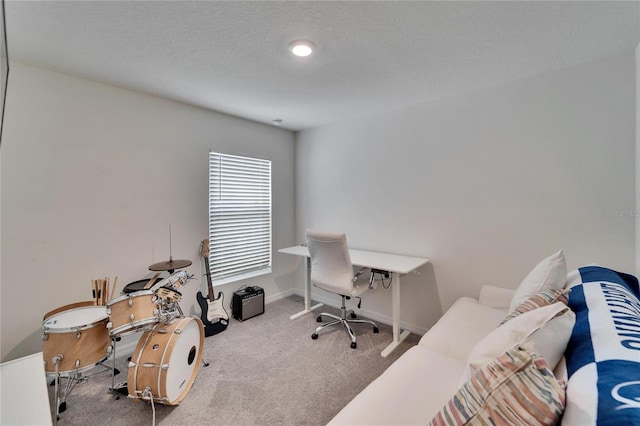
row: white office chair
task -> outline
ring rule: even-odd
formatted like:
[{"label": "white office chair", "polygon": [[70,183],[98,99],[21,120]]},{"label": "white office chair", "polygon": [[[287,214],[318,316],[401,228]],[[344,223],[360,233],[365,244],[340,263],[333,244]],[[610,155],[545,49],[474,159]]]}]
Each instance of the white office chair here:
[{"label": "white office chair", "polygon": [[346,299],[353,297],[358,297],[369,288],[369,282],[364,283],[358,282],[358,278],[362,273],[364,269],[355,274],[352,265],[349,253],[345,234],[324,232],[312,230],[306,230],[306,240],[311,260],[311,281],[313,285],[326,291],[342,296],[341,317],[327,313],[321,313],[317,318],[317,322],[322,322],[322,317],[328,317],[334,320],[319,326],[311,336],[314,340],[318,338],[318,332],[325,328],[340,324],[344,325],[351,339],[351,348],[355,349],[357,345],[355,335],[348,323],[367,323],[373,325],[373,333],[378,333],[379,329],[373,321],[356,318],[355,312],[351,311],[348,319],[345,304]]}]

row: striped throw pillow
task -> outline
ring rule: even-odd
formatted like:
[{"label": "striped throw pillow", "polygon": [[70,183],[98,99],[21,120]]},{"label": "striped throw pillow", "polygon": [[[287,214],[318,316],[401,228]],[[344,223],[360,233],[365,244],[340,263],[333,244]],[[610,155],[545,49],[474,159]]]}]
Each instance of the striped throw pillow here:
[{"label": "striped throw pillow", "polygon": [[555,425],[561,417],[565,406],[565,386],[557,381],[543,358],[520,346],[515,346],[481,369],[468,381],[460,389],[430,422],[431,426],[458,425],[503,425],[522,426]]},{"label": "striped throw pillow", "polygon": [[518,316],[526,312],[545,306],[550,305],[556,302],[561,302],[568,306],[568,297],[569,289],[550,289],[541,292],[530,297],[515,308],[500,324],[501,325]]}]

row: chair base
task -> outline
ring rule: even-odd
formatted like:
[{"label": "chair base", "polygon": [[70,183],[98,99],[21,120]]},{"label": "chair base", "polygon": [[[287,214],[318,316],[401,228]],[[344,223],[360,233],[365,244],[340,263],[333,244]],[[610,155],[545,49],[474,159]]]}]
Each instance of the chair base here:
[{"label": "chair base", "polygon": [[380,333],[376,323],[370,320],[360,319],[356,319],[355,313],[351,310],[349,313],[350,318],[347,318],[347,311],[345,306],[346,296],[342,296],[341,317],[327,313],[320,313],[317,318],[318,323],[322,321],[322,317],[325,316],[333,319],[333,321],[327,322],[316,328],[315,332],[310,336],[314,340],[318,338],[318,333],[322,330],[326,328],[341,324],[344,326],[351,339],[351,348],[356,350],[357,346],[356,337],[353,331],[349,325],[351,323],[366,323],[372,325],[374,333]]}]

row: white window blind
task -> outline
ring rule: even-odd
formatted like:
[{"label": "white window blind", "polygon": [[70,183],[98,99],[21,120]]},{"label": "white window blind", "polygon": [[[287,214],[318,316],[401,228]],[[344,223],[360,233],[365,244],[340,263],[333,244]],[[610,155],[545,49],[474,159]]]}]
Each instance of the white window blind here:
[{"label": "white window blind", "polygon": [[228,278],[254,275],[271,271],[272,253],[271,176],[271,160],[266,160],[209,152],[209,259],[212,279],[220,281]]}]

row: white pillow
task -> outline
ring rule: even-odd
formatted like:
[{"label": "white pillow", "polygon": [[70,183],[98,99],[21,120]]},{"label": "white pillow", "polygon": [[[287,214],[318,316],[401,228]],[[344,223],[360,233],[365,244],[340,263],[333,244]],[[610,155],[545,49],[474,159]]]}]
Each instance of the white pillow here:
[{"label": "white pillow", "polygon": [[471,351],[468,358],[467,366],[463,380],[467,380],[481,368],[514,346],[520,345],[542,356],[547,362],[550,369],[554,369],[562,357],[570,338],[575,321],[575,314],[561,301],[556,303],[524,313],[514,318],[497,328],[479,342]]},{"label": "white pillow", "polygon": [[544,259],[533,268],[519,285],[512,299],[509,310],[512,311],[528,298],[544,290],[555,289],[561,289],[565,287],[567,280],[567,270],[565,258],[562,250],[561,250]]}]

